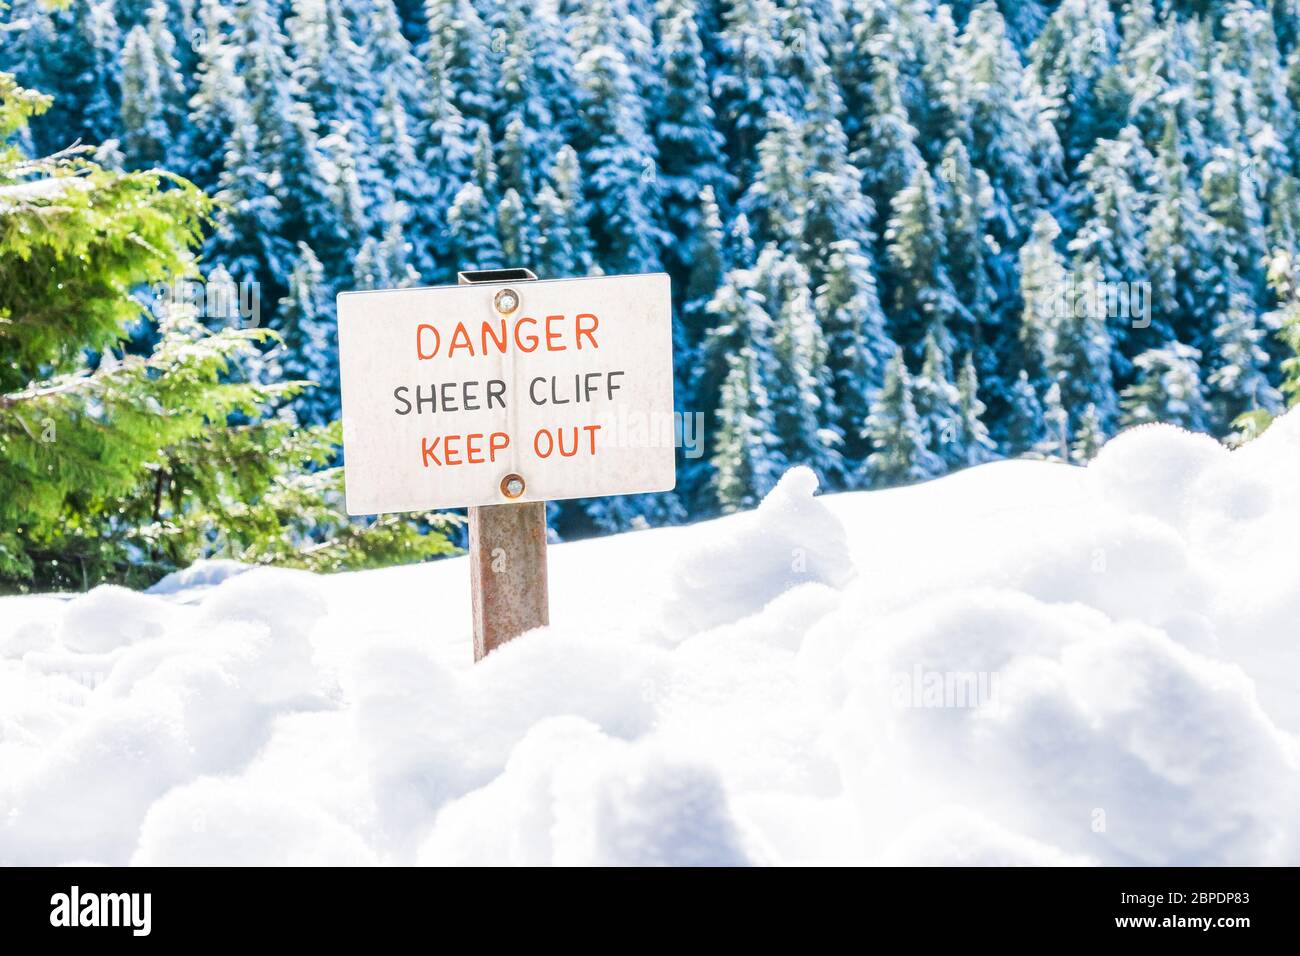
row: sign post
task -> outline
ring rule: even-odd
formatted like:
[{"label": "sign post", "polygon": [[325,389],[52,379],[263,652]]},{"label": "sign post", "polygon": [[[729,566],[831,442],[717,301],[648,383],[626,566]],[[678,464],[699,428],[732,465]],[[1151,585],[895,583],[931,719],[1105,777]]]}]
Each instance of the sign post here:
[{"label": "sign post", "polygon": [[337,302],[347,510],[355,515],[468,507],[474,660],[522,633],[549,623],[546,503],[551,500],[666,491],[675,486],[671,309],[668,277],[662,274],[539,280],[527,268],[460,273],[458,286],[341,293]]},{"label": "sign post", "polygon": [[[531,629],[549,624],[546,503],[541,501],[469,507],[469,551],[474,660],[481,660],[489,651]],[[457,274],[460,285],[507,280],[514,282],[535,281],[537,277],[527,268]],[[527,488],[527,476],[513,473],[502,478],[502,494],[517,499]],[[504,288],[493,297],[497,309],[518,305],[518,297],[511,288]]]}]

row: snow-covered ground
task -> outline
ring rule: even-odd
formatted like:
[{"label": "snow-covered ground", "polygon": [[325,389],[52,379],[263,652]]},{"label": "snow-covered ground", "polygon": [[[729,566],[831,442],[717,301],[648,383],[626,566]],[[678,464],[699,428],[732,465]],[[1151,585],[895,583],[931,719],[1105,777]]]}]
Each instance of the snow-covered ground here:
[{"label": "snow-covered ground", "polygon": [[1121,434],[1087,470],[1041,462],[1000,462],[909,489],[815,498],[812,474],[794,469],[757,511],[690,527],[647,531],[551,548],[552,624],[471,665],[467,569],[462,560],[331,577],[208,563],[171,578],[147,595],[107,586],[79,596],[0,599],[0,863],[753,863],[786,862],[1214,864],[1300,863],[1300,414],[1292,414],[1255,442],[1231,454],[1208,439],[1158,425]]}]

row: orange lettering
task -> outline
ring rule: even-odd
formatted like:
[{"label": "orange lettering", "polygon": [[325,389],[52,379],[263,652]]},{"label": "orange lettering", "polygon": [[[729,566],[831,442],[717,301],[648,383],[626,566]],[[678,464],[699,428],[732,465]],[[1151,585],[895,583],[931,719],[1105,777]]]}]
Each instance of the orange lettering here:
[{"label": "orange lettering", "polygon": [[438,445],[441,439],[435,437],[432,442],[424,438],[421,439],[422,464],[427,468],[431,459],[435,465],[441,465],[442,463],[437,456],[437,451]]},{"label": "orange lettering", "polygon": [[452,443],[454,441],[458,442],[462,436],[456,435],[447,435],[444,440],[444,457],[446,465],[451,466],[459,465],[463,463],[460,457],[460,453],[457,448],[453,448]]},{"label": "orange lettering", "polygon": [[457,324],[448,351],[448,358],[453,357],[458,348],[463,348],[468,351],[471,356],[474,355],[470,338],[463,322]]},{"label": "orange lettering", "polygon": [[[437,355],[440,343],[440,336],[437,329],[433,325],[425,324],[421,324],[417,326],[417,355],[420,360],[425,360],[433,358]],[[423,335],[426,329],[431,332],[434,338],[433,350],[426,355],[423,348]]]},{"label": "orange lettering", "polygon": [[505,318],[500,321],[500,338],[495,334],[489,322],[484,321],[482,327],[482,353],[486,355],[488,351],[488,342],[490,337],[499,353],[505,353],[508,337]]},{"label": "orange lettering", "polygon": [[484,436],[480,433],[466,435],[466,461],[470,464],[476,464],[483,463],[484,460],[482,447],[480,443]]},{"label": "orange lettering", "polygon": [[[584,335],[588,338],[593,349],[598,348],[594,334],[598,326],[598,319],[594,314],[586,313],[579,313],[576,317],[576,337],[578,350],[582,350],[582,339]],[[591,319],[591,324],[589,329],[584,328],[583,319]]]},{"label": "orange lettering", "polygon": [[[515,341],[518,348],[525,353],[530,353],[536,350],[539,344],[539,337],[535,334],[531,334],[527,339],[521,338],[521,328],[526,323],[536,326],[538,321],[529,317],[525,317],[518,320],[515,326],[514,333]],[[525,346],[523,342],[528,341],[532,344]]]},{"label": "orange lettering", "polygon": [[546,346],[548,351],[563,351],[567,349],[560,341],[563,333],[553,330],[552,325],[557,321],[562,322],[566,318],[562,315],[552,315],[546,317],[545,324],[545,328]]}]

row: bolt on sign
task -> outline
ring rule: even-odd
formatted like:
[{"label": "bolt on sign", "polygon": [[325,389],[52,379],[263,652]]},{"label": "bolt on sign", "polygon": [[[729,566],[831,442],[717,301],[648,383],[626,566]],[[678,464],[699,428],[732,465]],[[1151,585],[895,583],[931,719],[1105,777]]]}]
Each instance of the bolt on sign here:
[{"label": "bolt on sign", "polygon": [[674,442],[653,440],[673,417],[670,284],[665,274],[530,281],[483,281],[457,286],[341,293],[337,307],[347,510],[358,515],[665,491],[675,487]]}]

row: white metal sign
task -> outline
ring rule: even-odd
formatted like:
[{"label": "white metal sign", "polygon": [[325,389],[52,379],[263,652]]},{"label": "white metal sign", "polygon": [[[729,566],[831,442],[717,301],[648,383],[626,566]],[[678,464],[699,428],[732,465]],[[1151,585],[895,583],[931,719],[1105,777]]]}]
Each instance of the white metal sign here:
[{"label": "white metal sign", "polygon": [[343,293],[337,299],[347,509],[355,515],[663,491],[675,486],[670,286],[667,275],[652,274]]}]

